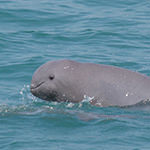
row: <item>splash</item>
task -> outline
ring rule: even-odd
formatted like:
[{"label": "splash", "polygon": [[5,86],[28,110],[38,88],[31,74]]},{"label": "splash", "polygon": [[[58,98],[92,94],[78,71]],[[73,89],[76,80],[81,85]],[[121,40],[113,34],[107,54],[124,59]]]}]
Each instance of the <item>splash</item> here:
[{"label": "splash", "polygon": [[24,103],[26,104],[42,102],[48,104],[46,105],[50,105],[54,107],[54,106],[57,107],[55,106],[61,107],[72,108],[77,107],[81,108],[83,105],[87,105],[88,103],[90,106],[90,102],[95,98],[93,97],[91,97],[84,95],[84,99],[80,102],[79,103],[65,102],[49,102],[41,100],[38,98],[34,96],[30,93],[30,86],[28,85],[24,85],[23,87],[19,92],[20,96],[20,100]]},{"label": "splash", "polygon": [[88,106],[89,107],[91,107],[90,102],[90,101],[92,98],[85,96],[82,102],[78,103],[64,102],[59,103],[57,102],[50,102],[41,100],[38,98],[34,96],[30,93],[30,86],[28,85],[24,85],[20,90],[18,94],[19,94],[19,96],[18,103],[12,104],[1,104],[0,107],[0,116],[7,115],[17,114],[20,115],[36,115],[42,113],[48,113],[57,112],[61,110],[61,111],[74,109],[75,110],[81,109]]},{"label": "splash", "polygon": [[[24,85],[22,89],[21,89],[19,93],[21,97],[20,96],[20,100],[24,101],[25,102],[30,102],[31,101],[31,100],[35,102],[36,100],[37,102],[37,98],[30,93],[30,85]],[[30,101],[28,101],[29,99]]]}]

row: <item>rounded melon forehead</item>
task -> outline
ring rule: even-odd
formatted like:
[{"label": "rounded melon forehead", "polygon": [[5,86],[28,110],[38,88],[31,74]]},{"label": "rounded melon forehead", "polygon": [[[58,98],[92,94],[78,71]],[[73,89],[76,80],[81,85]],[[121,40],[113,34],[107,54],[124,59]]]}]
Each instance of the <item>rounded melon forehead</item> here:
[{"label": "rounded melon forehead", "polygon": [[67,67],[71,67],[69,66],[73,65],[73,61],[67,60],[60,60],[56,61],[50,61],[46,63],[39,67],[39,71],[43,70],[42,71],[50,70],[51,68],[51,70],[60,69],[67,69]]},{"label": "rounded melon forehead", "polygon": [[58,61],[50,61],[44,64],[38,68],[35,72],[33,76],[33,80],[42,80],[42,78],[48,78],[48,76],[52,76],[53,75],[55,76],[66,75],[66,73],[73,72],[74,70],[74,63],[73,61],[65,60],[60,60]]}]

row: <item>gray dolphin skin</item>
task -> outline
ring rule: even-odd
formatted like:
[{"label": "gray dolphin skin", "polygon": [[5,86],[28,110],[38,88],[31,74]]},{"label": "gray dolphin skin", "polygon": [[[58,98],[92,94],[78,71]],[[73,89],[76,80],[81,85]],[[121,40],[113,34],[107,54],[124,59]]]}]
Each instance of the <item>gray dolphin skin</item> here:
[{"label": "gray dolphin skin", "polygon": [[87,97],[91,99],[90,103],[94,105],[103,107],[110,106],[120,106],[133,105],[138,103],[142,101],[149,100],[150,98],[150,78],[144,75],[124,69],[112,66],[89,63],[82,63],[70,60],[58,60],[56,61],[50,61],[39,67],[35,72],[33,76],[30,89],[32,94],[37,97],[41,99],[49,101],[66,102],[71,102],[76,103],[81,101]]}]

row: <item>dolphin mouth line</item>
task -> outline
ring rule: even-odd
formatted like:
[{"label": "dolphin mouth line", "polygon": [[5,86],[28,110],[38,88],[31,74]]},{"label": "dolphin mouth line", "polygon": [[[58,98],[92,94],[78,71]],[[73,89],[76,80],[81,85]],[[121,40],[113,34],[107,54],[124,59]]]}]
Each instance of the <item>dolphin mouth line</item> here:
[{"label": "dolphin mouth line", "polygon": [[30,87],[31,89],[32,90],[33,90],[37,88],[43,84],[45,82],[43,81],[41,82],[37,85],[36,86],[33,84],[32,83]]}]

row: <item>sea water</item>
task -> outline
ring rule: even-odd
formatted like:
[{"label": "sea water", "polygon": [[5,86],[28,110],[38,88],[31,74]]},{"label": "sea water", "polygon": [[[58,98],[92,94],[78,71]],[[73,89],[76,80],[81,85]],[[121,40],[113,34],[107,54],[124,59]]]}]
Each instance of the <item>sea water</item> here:
[{"label": "sea water", "polygon": [[0,149],[3,150],[94,150],[150,150],[150,106],[129,108],[109,107],[105,108],[92,106],[86,101],[78,104],[66,103],[52,103],[41,100],[33,96],[30,92],[30,84],[33,73],[40,65],[50,60],[69,59],[78,61],[112,65],[124,68],[150,76],[150,1],[146,0],[139,1],[135,0],[130,1],[128,0],[85,0],[62,0],[58,1],[50,0],[0,0]]}]

